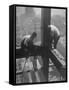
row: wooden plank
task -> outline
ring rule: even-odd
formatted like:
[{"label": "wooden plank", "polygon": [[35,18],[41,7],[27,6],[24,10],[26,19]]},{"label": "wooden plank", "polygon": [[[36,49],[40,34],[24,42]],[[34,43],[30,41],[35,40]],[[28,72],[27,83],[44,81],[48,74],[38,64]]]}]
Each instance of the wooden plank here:
[{"label": "wooden plank", "polygon": [[54,49],[56,50],[53,50],[52,52],[54,55],[62,65],[64,67],[66,67],[66,61],[65,63],[66,60],[65,59],[58,50]]},{"label": "wooden plank", "polygon": [[66,77],[66,67],[65,63],[64,65],[62,61],[61,63],[59,58],[57,58],[57,57],[50,49],[49,51],[49,55],[52,61],[56,67],[58,71],[59,71],[61,75],[64,79],[65,81]]}]

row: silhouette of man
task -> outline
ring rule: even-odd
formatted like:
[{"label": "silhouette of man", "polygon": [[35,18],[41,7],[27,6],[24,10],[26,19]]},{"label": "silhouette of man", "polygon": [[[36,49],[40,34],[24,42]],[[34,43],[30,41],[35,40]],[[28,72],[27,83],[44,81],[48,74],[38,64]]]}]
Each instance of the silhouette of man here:
[{"label": "silhouette of man", "polygon": [[48,28],[50,28],[50,39],[51,49],[53,44],[53,48],[56,49],[57,44],[60,37],[60,32],[58,28],[56,26],[52,25],[48,25]]},{"label": "silhouette of man", "polygon": [[[37,35],[36,32],[33,32],[32,35],[25,35],[23,38],[23,40],[21,44],[21,48],[24,48],[25,45],[28,50],[27,46],[28,47],[31,48],[31,46],[34,50],[34,47],[32,47],[34,44],[34,39],[35,39]],[[33,59],[32,63],[33,61],[33,65],[35,72],[37,69],[37,64],[36,59],[37,61],[37,56],[33,56]],[[32,52],[32,49],[31,50]],[[29,53],[30,55],[30,52]]]}]

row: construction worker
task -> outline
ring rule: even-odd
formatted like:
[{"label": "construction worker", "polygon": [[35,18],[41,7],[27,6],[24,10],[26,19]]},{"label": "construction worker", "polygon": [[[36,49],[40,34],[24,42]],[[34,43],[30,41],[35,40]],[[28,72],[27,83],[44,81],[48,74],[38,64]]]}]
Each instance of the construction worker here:
[{"label": "construction worker", "polygon": [[[37,35],[36,32],[33,32],[32,35],[26,35],[24,36],[21,44],[21,48],[28,49],[27,47],[31,48],[32,46],[33,44],[34,46],[34,39],[35,39]],[[37,56],[33,56],[33,61],[32,59],[33,65],[34,70],[37,70],[37,64],[36,59],[37,61]],[[25,47],[27,48],[24,48]],[[30,55],[30,52],[29,53]]]},{"label": "construction worker", "polygon": [[60,32],[58,28],[54,25],[48,25],[48,27],[50,31],[50,42],[51,48],[52,48],[56,49],[58,41],[60,37]]},{"label": "construction worker", "polygon": [[34,41],[34,39],[35,39],[37,35],[36,32],[33,32],[32,35],[25,35],[23,38],[22,43],[21,41],[21,46],[22,48],[24,44],[26,47],[32,45],[33,45]]}]

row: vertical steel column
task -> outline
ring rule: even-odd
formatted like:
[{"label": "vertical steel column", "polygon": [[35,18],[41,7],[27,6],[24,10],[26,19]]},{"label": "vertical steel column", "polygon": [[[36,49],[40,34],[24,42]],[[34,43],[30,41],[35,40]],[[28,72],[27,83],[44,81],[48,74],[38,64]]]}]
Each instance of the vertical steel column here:
[{"label": "vertical steel column", "polygon": [[49,36],[49,32],[48,25],[50,25],[50,22],[51,18],[50,20],[51,14],[51,9],[49,8],[42,8],[42,25],[41,23],[42,26],[41,27],[42,31],[41,29],[42,33],[42,46],[48,47],[47,48],[47,49],[44,53],[43,57],[42,55],[43,61],[43,71],[46,78],[46,82],[48,82],[48,76],[49,62],[49,55],[48,51],[49,41],[50,40]]}]

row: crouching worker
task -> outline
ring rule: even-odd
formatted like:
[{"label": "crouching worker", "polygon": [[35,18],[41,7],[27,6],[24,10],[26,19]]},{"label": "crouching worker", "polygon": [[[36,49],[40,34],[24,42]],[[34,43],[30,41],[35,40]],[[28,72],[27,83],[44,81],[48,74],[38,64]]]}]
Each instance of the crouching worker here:
[{"label": "crouching worker", "polygon": [[59,41],[60,37],[60,32],[58,28],[56,26],[52,25],[48,25],[48,27],[50,31],[50,46],[51,50],[52,48],[56,49],[58,41]]},{"label": "crouching worker", "polygon": [[29,47],[34,44],[34,40],[37,36],[36,32],[33,32],[32,35],[25,35],[23,38],[22,43],[21,41],[21,46],[23,49],[23,46]]},{"label": "crouching worker", "polygon": [[[25,49],[29,49],[27,47],[31,48],[34,44],[34,40],[37,36],[36,32],[33,32],[32,35],[26,35],[24,36],[22,41],[21,44],[21,48]],[[32,60],[34,70],[38,69],[37,68],[37,63],[36,59],[37,61],[37,56],[33,56],[33,60],[31,57],[30,60]],[[26,59],[28,59],[30,57],[28,56]],[[30,52],[29,50],[29,54],[30,56]],[[33,46],[33,48],[34,48],[34,47]]]}]

